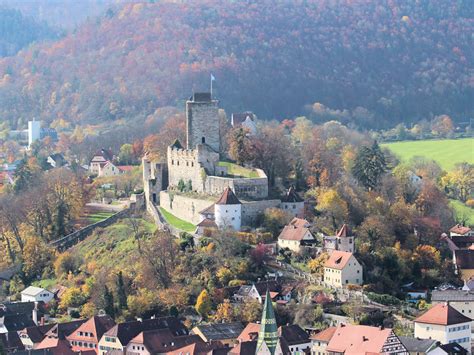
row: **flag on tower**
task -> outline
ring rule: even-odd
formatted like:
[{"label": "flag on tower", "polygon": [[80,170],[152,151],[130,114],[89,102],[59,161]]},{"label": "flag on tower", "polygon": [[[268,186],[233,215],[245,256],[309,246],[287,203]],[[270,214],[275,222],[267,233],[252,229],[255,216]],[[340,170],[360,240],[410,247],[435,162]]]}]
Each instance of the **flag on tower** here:
[{"label": "flag on tower", "polygon": [[210,76],[211,74],[211,81],[215,81],[216,80],[213,74],[211,72]]}]

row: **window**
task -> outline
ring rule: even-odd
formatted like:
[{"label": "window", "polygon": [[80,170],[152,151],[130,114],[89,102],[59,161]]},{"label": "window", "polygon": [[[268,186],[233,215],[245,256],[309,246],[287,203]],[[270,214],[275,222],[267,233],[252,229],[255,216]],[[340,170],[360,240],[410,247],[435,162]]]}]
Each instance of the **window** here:
[{"label": "window", "polygon": [[204,145],[205,142],[205,137],[202,137],[201,140]]},{"label": "window", "polygon": [[174,165],[174,160],[171,160],[171,164]]}]

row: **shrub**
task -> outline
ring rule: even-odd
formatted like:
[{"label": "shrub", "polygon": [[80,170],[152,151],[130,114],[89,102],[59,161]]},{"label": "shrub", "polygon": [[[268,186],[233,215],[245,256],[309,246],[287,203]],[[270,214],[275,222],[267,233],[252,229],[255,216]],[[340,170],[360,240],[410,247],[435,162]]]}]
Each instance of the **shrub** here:
[{"label": "shrub", "polygon": [[474,208],[474,199],[469,199],[466,201],[466,205],[471,208]]},{"label": "shrub", "polygon": [[386,294],[379,294],[371,292],[370,292],[366,294],[370,300],[384,305],[396,305],[400,304],[400,300],[397,298],[393,296]]}]

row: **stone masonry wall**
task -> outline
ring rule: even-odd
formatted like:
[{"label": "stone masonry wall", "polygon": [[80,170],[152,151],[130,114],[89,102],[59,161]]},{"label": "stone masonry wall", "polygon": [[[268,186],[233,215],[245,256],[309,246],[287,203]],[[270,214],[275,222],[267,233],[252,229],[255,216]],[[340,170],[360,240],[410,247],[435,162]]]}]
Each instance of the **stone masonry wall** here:
[{"label": "stone masonry wall", "polygon": [[211,100],[213,101],[202,102],[186,101],[187,147],[187,149],[194,149],[197,144],[207,143],[214,151],[219,152],[220,150],[220,131],[218,111],[218,100]]},{"label": "stone masonry wall", "polygon": [[179,181],[182,180],[186,183],[190,180],[192,181],[192,189],[199,192],[204,192],[203,175],[201,172],[201,167],[198,161],[198,150],[182,149],[173,149],[169,147],[167,157],[168,161],[169,179],[169,186],[175,187],[178,186]]},{"label": "stone masonry wall", "polygon": [[256,220],[260,213],[261,214],[268,208],[278,208],[281,202],[280,200],[277,199],[273,200],[251,201],[245,201],[242,205],[242,226],[247,226],[252,225]]},{"label": "stone masonry wall", "polygon": [[200,222],[200,217],[199,212],[214,204],[215,200],[210,198],[209,200],[203,199],[193,198],[168,192],[163,190],[160,194],[160,206],[168,211],[177,217],[183,219],[192,223],[196,224]]}]

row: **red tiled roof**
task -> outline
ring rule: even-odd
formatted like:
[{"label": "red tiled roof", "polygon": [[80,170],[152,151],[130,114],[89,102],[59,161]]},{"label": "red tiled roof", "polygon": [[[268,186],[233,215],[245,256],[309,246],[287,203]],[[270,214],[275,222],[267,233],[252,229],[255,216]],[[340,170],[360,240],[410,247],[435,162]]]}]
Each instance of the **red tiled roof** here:
[{"label": "red tiled roof", "polygon": [[215,211],[215,204],[213,204],[208,207],[200,211],[199,214],[210,214],[214,215]]},{"label": "red tiled roof", "polygon": [[[97,343],[105,332],[113,327],[115,324],[114,320],[108,315],[102,316],[96,316],[92,317],[84,323],[78,328],[66,337],[70,341],[75,340],[91,342],[95,342]],[[87,336],[83,335],[83,336],[78,335],[79,332],[87,333],[91,333],[94,335],[91,337]]]},{"label": "red tiled roof", "polygon": [[391,335],[392,330],[388,328],[382,329],[378,327],[374,327],[361,325],[346,325],[337,327],[327,346],[326,351],[331,352],[344,353],[345,355],[376,354],[380,353],[387,339]]},{"label": "red tiled roof", "polygon": [[127,172],[132,171],[135,166],[129,165],[120,165],[122,166],[117,166],[117,167],[120,171]]},{"label": "red tiled roof", "polygon": [[337,328],[338,327],[330,327],[316,334],[311,336],[310,339],[323,342],[329,342],[333,336]]},{"label": "red tiled roof", "polygon": [[465,316],[449,305],[443,304],[438,304],[433,307],[417,318],[416,317],[415,322],[432,324],[443,325],[450,325],[468,322],[471,322],[471,319]]},{"label": "red tiled roof", "polygon": [[234,205],[241,204],[241,203],[233,191],[228,187],[227,186],[219,199],[215,204],[218,205]]},{"label": "red tiled roof", "polygon": [[335,250],[331,254],[329,258],[325,263],[325,267],[336,269],[343,269],[346,265],[350,258],[353,254],[349,252],[347,252]]},{"label": "red tiled roof", "polygon": [[210,219],[206,218],[202,221],[196,225],[199,227],[212,228],[217,228],[216,222]]},{"label": "red tiled roof", "polygon": [[257,338],[261,325],[257,323],[249,323],[240,334],[237,339],[242,342],[251,341]]},{"label": "red tiled roof", "polygon": [[471,228],[458,224],[456,225],[450,229],[450,232],[462,235],[469,233],[471,230]]},{"label": "red tiled roof", "polygon": [[336,236],[339,237],[348,237],[350,233],[349,232],[348,226],[345,224],[343,224],[343,226],[341,228],[338,232]]},{"label": "red tiled roof", "polygon": [[298,227],[294,225],[288,225],[284,227],[282,231],[278,237],[278,239],[289,240],[298,241],[302,241],[307,232],[311,234],[308,228],[300,227]]},{"label": "red tiled roof", "polygon": [[298,227],[307,227],[309,226],[309,222],[305,219],[295,217],[290,221],[289,225],[292,225]]}]

